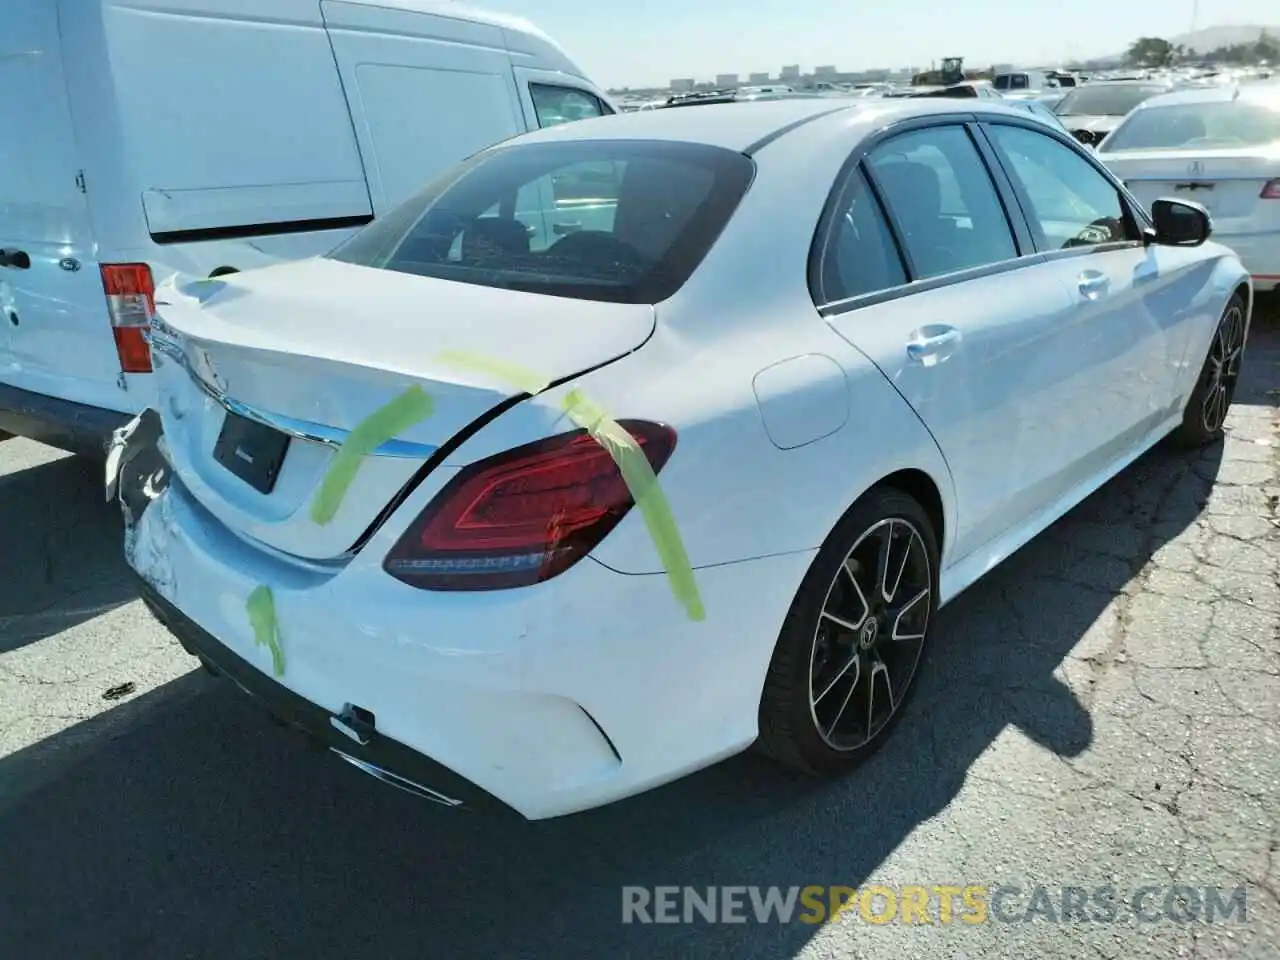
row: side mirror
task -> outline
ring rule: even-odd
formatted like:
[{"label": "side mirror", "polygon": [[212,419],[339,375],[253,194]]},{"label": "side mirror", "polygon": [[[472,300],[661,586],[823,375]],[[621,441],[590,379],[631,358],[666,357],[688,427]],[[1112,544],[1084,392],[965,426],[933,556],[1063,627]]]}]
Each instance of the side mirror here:
[{"label": "side mirror", "polygon": [[1157,244],[1175,246],[1199,246],[1209,239],[1212,231],[1211,219],[1204,207],[1195,203],[1172,199],[1158,199],[1152,203],[1151,213],[1155,227],[1152,239]]}]

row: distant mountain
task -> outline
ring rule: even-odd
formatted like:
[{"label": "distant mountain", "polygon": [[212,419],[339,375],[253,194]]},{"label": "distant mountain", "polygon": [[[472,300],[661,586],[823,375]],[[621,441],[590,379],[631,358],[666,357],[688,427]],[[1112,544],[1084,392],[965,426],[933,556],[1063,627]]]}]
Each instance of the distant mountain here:
[{"label": "distant mountain", "polygon": [[[1274,26],[1215,26],[1173,36],[1165,37],[1171,44],[1183,46],[1202,54],[1228,45],[1256,42],[1264,31],[1272,38],[1280,41],[1280,25]],[[1103,59],[1119,61],[1124,59],[1125,51]]]}]

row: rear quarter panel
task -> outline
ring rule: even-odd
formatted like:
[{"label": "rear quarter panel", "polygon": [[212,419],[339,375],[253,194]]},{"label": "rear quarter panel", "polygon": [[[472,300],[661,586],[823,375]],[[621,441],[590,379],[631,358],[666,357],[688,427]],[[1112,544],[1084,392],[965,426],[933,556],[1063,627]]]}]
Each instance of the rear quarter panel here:
[{"label": "rear quarter panel", "polygon": [[[953,512],[950,478],[939,450],[909,406],[865,357],[835,334],[817,312],[807,286],[808,256],[820,214],[839,169],[861,135],[854,120],[803,125],[757,153],[758,176],[723,234],[687,285],[675,297],[657,306],[657,326],[652,338],[632,354],[526,403],[521,422],[504,415],[459,448],[450,463],[465,463],[536,438],[527,432],[536,422],[529,407],[543,412],[542,435],[574,428],[559,407],[570,387],[578,388],[617,419],[636,418],[667,422],[679,433],[675,452],[659,477],[692,565],[702,567],[817,548],[855,499],[886,475],[903,468],[921,469],[934,479],[949,517]],[[793,369],[817,378],[790,382],[782,406],[794,411],[816,402],[814,441],[782,450],[766,431],[754,384],[757,373],[784,360],[813,356],[830,358],[844,373],[845,397],[832,392],[831,363],[798,363]],[[592,554],[599,562],[624,573],[659,573],[663,569],[639,511],[633,511]],[[409,516],[396,516],[394,524],[407,525]]]}]

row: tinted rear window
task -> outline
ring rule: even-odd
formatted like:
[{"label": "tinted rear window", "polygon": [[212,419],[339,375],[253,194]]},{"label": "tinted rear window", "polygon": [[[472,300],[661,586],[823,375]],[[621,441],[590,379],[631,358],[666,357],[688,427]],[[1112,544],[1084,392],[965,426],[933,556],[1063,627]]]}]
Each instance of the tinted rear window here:
[{"label": "tinted rear window", "polygon": [[721,148],[678,142],[604,140],[514,144],[480,153],[364,229],[330,254],[330,258],[359,265],[474,284],[610,302],[657,303],[676,292],[702,261],[751,183],[755,164],[746,156]]},{"label": "tinted rear window", "polygon": [[1133,114],[1112,135],[1104,147],[1107,152],[1133,150],[1191,149],[1201,147],[1208,149],[1228,149],[1240,147],[1258,147],[1280,141],[1280,110],[1263,104],[1237,100],[1232,102],[1190,103],[1144,109]]},{"label": "tinted rear window", "polygon": [[1168,88],[1156,85],[1124,84],[1110,84],[1106,81],[1075,88],[1060,100],[1054,109],[1058,115],[1106,116],[1123,116],[1144,101],[1157,94],[1167,92]]}]

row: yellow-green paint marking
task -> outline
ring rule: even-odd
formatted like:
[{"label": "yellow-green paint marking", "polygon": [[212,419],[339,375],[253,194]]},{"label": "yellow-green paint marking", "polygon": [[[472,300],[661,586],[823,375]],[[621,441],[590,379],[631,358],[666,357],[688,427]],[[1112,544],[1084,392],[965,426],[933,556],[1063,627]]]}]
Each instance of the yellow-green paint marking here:
[{"label": "yellow-green paint marking", "polygon": [[246,610],[254,632],[255,644],[259,646],[266,646],[271,652],[274,677],[281,678],[285,671],[285,661],[272,591],[267,585],[259,585],[249,596],[246,602]]},{"label": "yellow-green paint marking", "polygon": [[433,400],[419,386],[414,385],[359,423],[342,444],[329,467],[311,503],[310,516],[313,522],[323,526],[332,521],[347,491],[354,480],[364,459],[382,444],[430,416],[434,408]]},{"label": "yellow-green paint marking", "polygon": [[672,593],[685,608],[690,618],[696,621],[705,620],[705,610],[698,591],[692,568],[669,505],[646,456],[635,439],[599,406],[575,389],[563,397],[562,408],[572,421],[587,431],[609,453],[617,465],[637,507],[640,511],[652,540],[666,571]]}]

